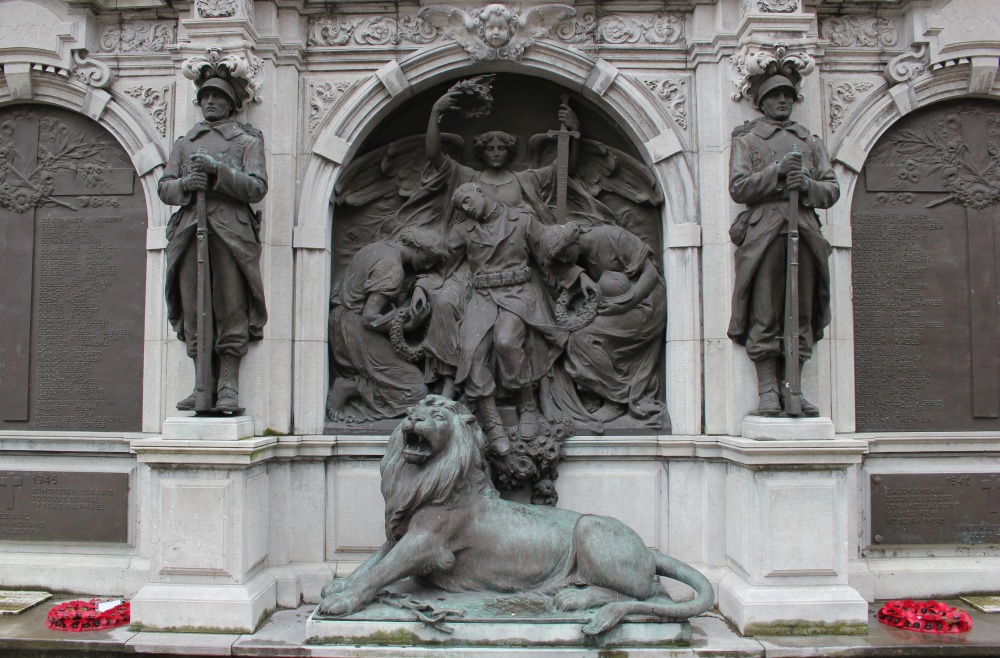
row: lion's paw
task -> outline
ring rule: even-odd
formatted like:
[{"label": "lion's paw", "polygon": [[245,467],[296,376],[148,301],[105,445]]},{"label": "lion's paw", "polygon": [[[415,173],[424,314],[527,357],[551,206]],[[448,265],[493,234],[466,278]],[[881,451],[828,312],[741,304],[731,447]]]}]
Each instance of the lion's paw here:
[{"label": "lion's paw", "polygon": [[319,606],[320,613],[327,616],[339,616],[352,613],[360,609],[364,606],[364,602],[358,600],[357,597],[347,593],[339,592],[331,592],[323,597]]},{"label": "lion's paw", "polygon": [[619,624],[626,614],[626,608],[614,605],[607,605],[596,612],[590,623],[584,626],[581,630],[583,634],[592,636],[601,634],[613,628]]},{"label": "lion's paw", "polygon": [[323,588],[321,592],[321,599],[324,600],[328,597],[341,592],[346,586],[346,578],[335,578],[328,582]]},{"label": "lion's paw", "polygon": [[592,598],[588,593],[587,588],[567,588],[556,593],[553,598],[553,604],[555,608],[564,611],[573,611],[586,609],[593,606],[591,602]]}]

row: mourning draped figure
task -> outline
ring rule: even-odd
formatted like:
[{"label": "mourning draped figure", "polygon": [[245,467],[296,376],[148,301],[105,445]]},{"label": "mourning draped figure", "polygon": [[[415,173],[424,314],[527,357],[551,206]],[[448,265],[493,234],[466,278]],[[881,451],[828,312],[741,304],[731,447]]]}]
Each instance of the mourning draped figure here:
[{"label": "mourning draped figure", "polygon": [[[773,75],[760,83],[754,99],[764,116],[733,131],[729,188],[732,199],[748,206],[731,225],[730,236],[737,248],[735,254],[736,277],[728,336],[744,346],[757,371],[760,415],[773,416],[783,412],[779,390],[789,366],[784,359],[786,280],[788,269],[788,218],[794,212],[798,224],[799,240],[797,270],[798,294],[798,342],[799,366],[810,358],[815,342],[821,339],[830,319],[830,278],[828,260],[832,248],[822,235],[816,209],[830,208],[838,199],[840,191],[826,147],[821,140],[790,118],[798,94],[794,83],[783,75]],[[819,409],[802,396],[801,415],[819,416]],[[799,193],[797,208],[789,207],[792,191]]]},{"label": "mourning draped figure", "polygon": [[652,249],[635,235],[617,226],[590,227],[570,222],[546,228],[541,239],[542,263],[551,282],[564,293],[559,298],[564,301],[575,291],[586,297],[596,290],[600,302],[591,321],[570,332],[561,365],[571,381],[604,402],[594,411],[585,410],[558,377],[554,377],[552,394],[562,408],[574,410],[581,421],[611,422],[626,413],[655,427],[662,427],[665,420],[661,392],[661,345],[666,322],[666,294],[663,279],[654,262]]},{"label": "mourning draped figure", "polygon": [[[460,128],[464,122],[490,116],[492,75],[457,82],[431,105],[425,134],[400,138],[353,160],[338,181],[335,199],[334,286],[353,278],[369,245],[395,239],[414,229],[437,236],[446,254],[421,275],[410,297],[392,302],[397,308],[416,303],[426,310],[419,324],[414,317],[405,329],[406,345],[419,346],[424,359],[408,361],[409,381],[416,381],[416,368],[422,369],[422,387],[415,385],[405,397],[418,398],[420,389],[466,400],[480,415],[491,455],[501,458],[510,451],[509,431],[526,440],[546,431],[551,417],[570,418],[576,427],[600,430],[602,422],[623,416],[648,421],[664,417],[661,386],[665,296],[662,278],[651,258],[659,252],[662,196],[650,171],[636,159],[614,148],[580,136],[580,121],[567,96],[543,109],[546,118],[524,122],[536,131],[526,139],[498,129],[468,136],[475,162],[466,161],[466,138],[442,130],[443,123]],[[559,284],[543,269],[540,237],[545,228],[569,223],[588,229],[615,246],[581,250],[579,268],[590,273],[571,282],[574,295],[596,301],[600,294],[599,281],[604,270],[620,273],[637,294],[621,308],[604,305],[607,317],[568,346],[572,332],[555,318]],[[617,331],[635,334],[616,343],[615,349],[633,351],[616,375],[605,375],[594,338],[605,324],[619,324]],[[349,422],[360,414],[342,414],[343,396],[331,389],[328,416],[336,422]],[[365,360],[362,351],[344,349],[342,329],[331,323],[331,348]],[[405,410],[386,407],[370,417],[400,417]],[[501,414],[503,405],[515,406],[517,416]],[[334,356],[335,375],[344,369]],[[635,382],[609,381],[632,377]],[[355,362],[357,373],[367,369]]]},{"label": "mourning draped figure", "polygon": [[[218,77],[202,80],[196,94],[204,119],[176,141],[157,189],[162,202],[180,207],[167,223],[167,265],[166,296],[169,321],[192,359],[196,358],[200,338],[213,353],[214,407],[220,411],[239,411],[238,393],[239,369],[250,342],[261,340],[267,317],[259,262],[261,253],[259,216],[249,204],[260,202],[268,190],[262,133],[250,126],[231,118],[243,102],[232,81]],[[207,336],[198,336],[198,223],[197,196],[204,195],[207,220],[207,242],[211,276],[208,282],[214,326],[206,329]],[[195,410],[196,393],[176,403],[179,410]]]}]

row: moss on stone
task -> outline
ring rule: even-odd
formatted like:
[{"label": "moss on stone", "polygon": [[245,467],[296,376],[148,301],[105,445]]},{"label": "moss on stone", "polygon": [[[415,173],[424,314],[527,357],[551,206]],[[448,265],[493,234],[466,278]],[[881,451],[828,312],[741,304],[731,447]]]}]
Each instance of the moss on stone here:
[{"label": "moss on stone", "polygon": [[749,624],[742,633],[745,636],[801,636],[824,635],[865,635],[869,631],[866,623],[840,623],[826,624],[812,621],[792,620],[784,620],[767,624]]}]

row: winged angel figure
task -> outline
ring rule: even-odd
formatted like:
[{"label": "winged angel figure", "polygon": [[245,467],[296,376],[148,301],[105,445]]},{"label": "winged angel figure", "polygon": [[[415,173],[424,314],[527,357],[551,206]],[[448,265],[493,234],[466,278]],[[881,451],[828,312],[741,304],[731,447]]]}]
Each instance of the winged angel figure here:
[{"label": "winged angel figure", "polygon": [[[380,408],[399,409],[418,402],[431,388],[451,398],[463,392],[454,379],[459,350],[459,329],[472,289],[472,277],[450,241],[468,223],[464,212],[452,203],[457,189],[468,182],[484,188],[497,202],[531,213],[543,226],[574,225],[629,234],[651,254],[661,253],[660,210],[663,198],[650,171],[638,159],[597,141],[575,136],[561,157],[553,136],[544,132],[526,139],[528,148],[518,148],[519,138],[503,131],[491,131],[475,136],[470,150],[461,136],[442,132],[439,124],[449,115],[467,119],[486,117],[492,104],[491,86],[494,76],[481,76],[455,84],[432,105],[426,134],[409,136],[377,148],[348,164],[335,187],[333,308],[345,304],[342,293],[360,262],[371,255],[373,244],[395,245],[403,260],[392,266],[406,282],[394,287],[392,301],[382,294],[381,306],[368,322],[368,329],[388,335],[390,319],[381,324],[378,317],[400,308],[411,308],[394,337],[380,338],[373,334],[361,342],[369,346],[380,340],[395,341],[386,354],[395,350],[399,357],[386,356],[402,371],[399,359],[407,359],[423,373],[410,372],[411,385],[399,391],[400,398]],[[341,350],[335,336],[342,319],[331,320],[331,355],[336,388],[332,388],[327,409],[332,420],[347,422],[393,417],[365,399],[348,399],[355,392],[354,381],[386,373],[386,367],[370,369],[357,361],[357,351]],[[598,431],[616,415],[608,414],[607,395],[601,391],[588,403],[586,391],[581,397],[557,362],[552,374],[553,389],[540,399],[547,416],[567,415],[577,427]],[[565,96],[554,117],[566,133],[578,135],[579,123]],[[425,320],[421,350],[410,350],[401,334],[419,324],[411,319],[422,313]],[[438,261],[412,267],[406,247],[416,245]],[[658,396],[663,387],[652,380],[634,395],[647,398]],[[613,400],[618,416],[643,406],[624,400]],[[385,394],[391,382],[375,382],[360,388]],[[370,283],[383,266],[373,261],[363,275]],[[537,280],[551,279],[537,258]],[[565,190],[565,213],[558,214],[560,188]],[[656,352],[662,337],[657,335],[646,352]],[[555,281],[547,281],[553,298],[559,291]],[[575,313],[586,305],[574,302],[570,310]],[[590,277],[595,283],[603,272],[594,270]],[[573,291],[578,301],[582,291],[578,284]],[[598,415],[594,411],[604,403],[605,411]],[[626,271],[620,262],[614,269]]]},{"label": "winged angel figure", "polygon": [[479,11],[471,14],[459,8],[442,5],[427,6],[419,12],[418,17],[441,30],[446,38],[453,39],[467,51],[474,61],[505,60],[520,61],[524,51],[538,39],[546,38],[559,22],[576,15],[575,9],[565,5],[548,4],[526,9],[519,14],[502,4],[489,4]]}]

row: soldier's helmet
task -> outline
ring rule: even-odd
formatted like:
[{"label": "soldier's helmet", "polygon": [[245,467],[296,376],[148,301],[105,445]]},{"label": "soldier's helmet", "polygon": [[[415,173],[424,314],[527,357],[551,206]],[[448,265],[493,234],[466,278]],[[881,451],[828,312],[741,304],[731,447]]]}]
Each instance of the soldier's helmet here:
[{"label": "soldier's helmet", "polygon": [[798,91],[792,81],[788,78],[782,75],[772,75],[760,83],[755,94],[754,99],[755,105],[759,107],[764,98],[769,94],[780,89],[786,89],[792,94],[793,98],[798,98]]},{"label": "soldier's helmet", "polygon": [[219,77],[212,77],[205,80],[197,89],[197,99],[200,104],[202,95],[210,89],[214,89],[223,93],[229,98],[233,105],[233,111],[239,110],[241,103],[235,88],[226,80]]}]

